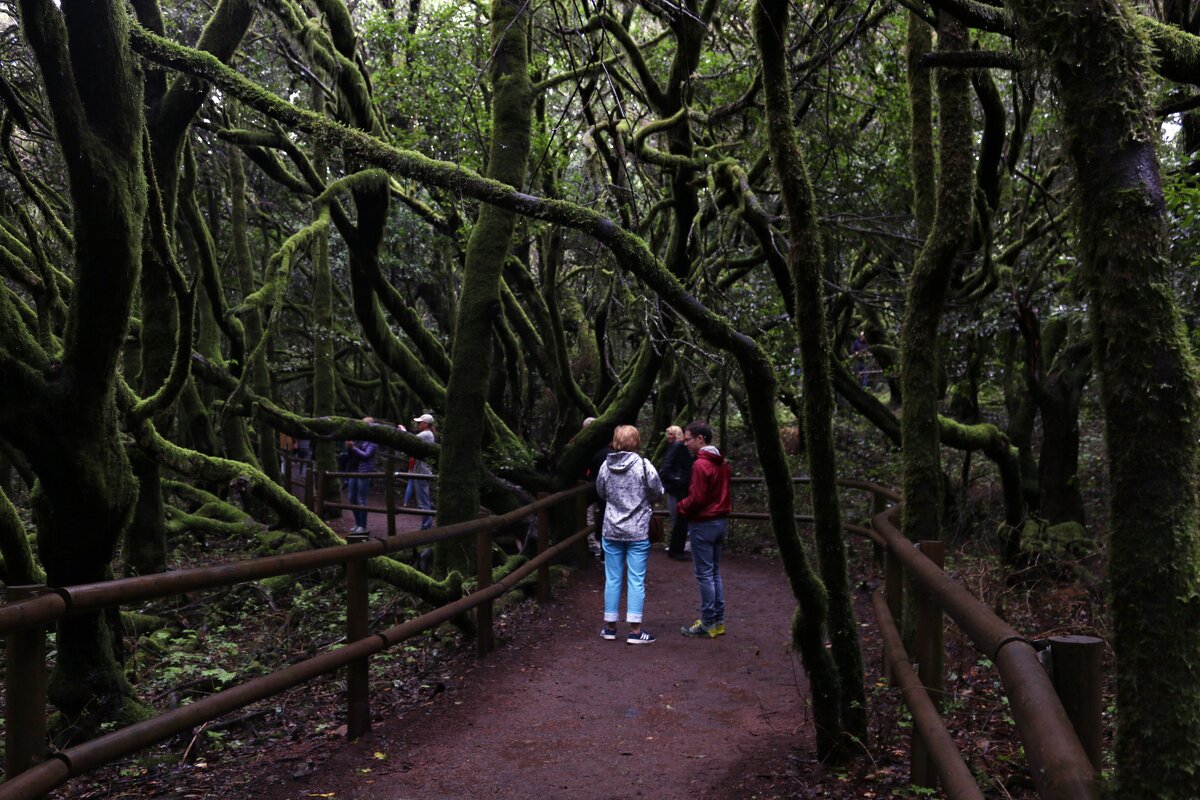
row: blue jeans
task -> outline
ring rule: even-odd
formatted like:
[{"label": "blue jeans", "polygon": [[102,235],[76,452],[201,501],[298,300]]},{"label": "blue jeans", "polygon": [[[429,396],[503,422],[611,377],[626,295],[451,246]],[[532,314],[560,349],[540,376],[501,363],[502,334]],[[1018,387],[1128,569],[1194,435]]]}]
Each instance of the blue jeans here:
[{"label": "blue jeans", "polygon": [[603,537],[604,563],[605,568],[604,619],[607,623],[619,620],[619,608],[623,578],[627,572],[626,622],[641,623],[643,615],[646,567],[651,546],[648,539],[632,542],[611,540]]},{"label": "blue jeans", "polygon": [[[348,502],[355,506],[365,506],[367,502],[370,478],[362,477],[353,477],[349,479],[348,494]],[[367,511],[355,507],[352,511],[355,520],[356,526],[365,528],[367,523]]]},{"label": "blue jeans", "polygon": [[415,501],[416,484],[421,481],[407,480],[402,505],[406,507],[413,506]]},{"label": "blue jeans", "polygon": [[725,518],[689,523],[689,534],[691,538],[694,569],[700,592],[701,622],[707,626],[724,621],[725,606],[722,579],[720,573],[720,559],[724,544],[727,527],[727,520]]},{"label": "blue jeans", "polygon": [[[428,510],[432,510],[430,491],[431,480],[419,479],[412,479],[408,486],[413,488],[417,508]],[[422,516],[421,526],[421,530],[425,530],[433,527],[434,523],[434,516]]]}]

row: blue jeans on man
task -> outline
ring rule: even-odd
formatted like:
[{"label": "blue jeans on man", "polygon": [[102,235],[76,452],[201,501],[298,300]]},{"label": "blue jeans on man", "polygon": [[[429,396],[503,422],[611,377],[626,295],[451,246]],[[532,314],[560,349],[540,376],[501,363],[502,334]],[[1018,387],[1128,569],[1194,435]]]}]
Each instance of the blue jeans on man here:
[{"label": "blue jeans on man", "polygon": [[[350,477],[348,486],[349,504],[353,506],[366,506],[370,482],[369,477]],[[355,507],[352,511],[356,523],[355,527],[365,529],[367,522],[367,510]]]},{"label": "blue jeans on man", "polygon": [[626,622],[638,624],[642,623],[645,594],[645,580],[646,568],[651,545],[648,539],[636,541],[619,541],[603,538],[602,545],[605,556],[604,563],[605,569],[604,619],[607,624],[619,620],[619,609],[623,580],[627,575],[626,608]]},{"label": "blue jeans on man", "polygon": [[[414,494],[416,503],[416,507],[426,510],[432,510],[430,487],[431,480],[423,479],[410,479],[409,487],[414,487]],[[431,515],[423,515],[420,528],[424,530],[432,528],[434,524],[434,517]]]},{"label": "blue jeans on man", "polygon": [[701,621],[707,628],[724,621],[725,605],[722,579],[720,572],[720,561],[727,529],[727,518],[690,522],[688,528],[695,574],[699,587],[701,599]]}]

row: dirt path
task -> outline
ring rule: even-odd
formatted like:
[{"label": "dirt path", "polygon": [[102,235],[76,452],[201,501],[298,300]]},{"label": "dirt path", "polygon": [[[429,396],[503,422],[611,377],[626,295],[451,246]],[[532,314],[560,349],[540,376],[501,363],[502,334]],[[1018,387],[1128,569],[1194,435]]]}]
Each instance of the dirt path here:
[{"label": "dirt path", "polygon": [[679,627],[695,619],[698,597],[690,562],[673,562],[656,549],[649,568],[645,627],[659,637],[653,646],[632,646],[599,638],[603,582],[602,569],[588,569],[557,591],[554,603],[456,685],[401,718],[376,722],[372,734],[359,743],[329,742],[333,752],[313,772],[280,785],[259,787],[262,800],[315,796],[382,800],[460,798],[718,798],[739,796],[738,786],[765,764],[778,763],[780,752],[813,749],[805,683],[798,661],[788,649],[789,622],[794,606],[782,568],[761,558],[729,557],[723,567],[727,592],[729,634],[713,641],[681,637]]}]

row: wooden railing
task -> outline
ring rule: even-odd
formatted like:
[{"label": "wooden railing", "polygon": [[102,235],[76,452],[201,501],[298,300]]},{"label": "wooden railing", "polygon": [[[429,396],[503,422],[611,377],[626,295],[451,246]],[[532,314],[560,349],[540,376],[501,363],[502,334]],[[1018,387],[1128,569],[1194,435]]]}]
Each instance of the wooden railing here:
[{"label": "wooden railing", "polygon": [[[491,603],[537,569],[539,601],[549,598],[549,562],[555,555],[580,544],[591,528],[583,522],[590,486],[582,485],[506,514],[377,540],[364,537],[340,547],[73,587],[8,587],[8,604],[0,608],[0,634],[6,637],[7,742],[5,783],[0,784],[0,800],[35,798],[77,776],[236,709],[347,666],[347,731],[354,738],[370,727],[367,669],[369,656],[476,608],[479,653],[492,649]],[[45,756],[45,626],[67,615],[344,564],[347,584],[347,645],[65,750]],[[840,487],[866,491],[872,500],[870,526],[845,523],[845,530],[871,539],[886,579],[872,599],[884,645],[884,671],[901,690],[914,718],[913,778],[920,785],[930,785],[935,774],[949,798],[983,797],[936,710],[941,686],[943,612],[954,619],[979,650],[996,664],[1040,797],[1058,800],[1098,800],[1099,738],[1097,716],[1099,681],[1060,676],[1053,684],[1034,646],[935,564],[940,543],[913,544],[895,528],[900,496],[889,488],[865,481],[841,480]],[[368,633],[366,561],[374,556],[476,534],[479,569],[474,593],[382,632]],[[535,513],[538,520],[537,556],[493,586],[491,569],[492,535],[496,530]],[[902,613],[905,572],[918,589],[916,671],[901,644],[894,620]],[[549,509],[572,501],[578,528],[550,547]],[[1070,719],[1054,688],[1056,683],[1091,696],[1069,704],[1081,714]],[[762,519],[766,514],[739,512],[735,518]],[[762,479],[738,478],[738,484]]]},{"label": "wooden railing", "polygon": [[[885,561],[885,580],[871,598],[884,648],[884,672],[900,689],[914,719],[911,764],[913,783],[930,787],[936,778],[949,798],[983,798],[937,710],[943,692],[944,614],[956,622],[977,649],[996,665],[1039,797],[1056,800],[1099,800],[1101,684],[1097,654],[1104,643],[1082,637],[1064,637],[1049,641],[1053,679],[1039,657],[1037,648],[942,570],[942,542],[912,542],[903,536],[895,524],[901,511],[900,496],[891,489],[863,481],[839,481],[840,486],[864,489],[872,494],[874,510],[869,527],[846,523],[845,530],[870,538]],[[900,619],[904,608],[904,577],[906,573],[916,590],[916,653],[913,659],[905,652],[895,620]]]},{"label": "wooden railing", "polygon": [[[354,537],[344,546],[70,587],[7,587],[7,604],[0,607],[0,635],[6,638],[6,781],[0,785],[0,800],[37,798],[70,779],[242,707],[344,667],[347,671],[347,733],[353,739],[369,729],[368,658],[373,655],[474,609],[479,654],[492,650],[492,603],[537,570],[537,598],[545,603],[550,597],[549,567],[552,558],[579,544],[590,530],[583,519],[591,486],[584,484],[504,514],[382,539]],[[346,568],[346,645],[332,650],[62,751],[46,754],[45,719],[46,690],[45,627],[66,616],[186,593],[216,589],[335,565]],[[367,559],[408,548],[472,536],[476,536],[478,569],[473,593],[381,632],[368,631]],[[538,531],[537,555],[495,583],[492,578],[492,541],[495,531],[536,514]],[[550,509],[565,503],[575,526],[551,546]]]},{"label": "wooden railing", "polygon": [[[283,457],[282,486],[290,493],[294,493],[296,481],[293,476],[294,464],[302,467],[301,494],[304,504],[320,517],[325,518],[328,509],[349,510],[359,510],[384,515],[387,536],[396,535],[396,515],[436,516],[436,510],[405,507],[397,502],[397,480],[435,482],[437,476],[427,473],[416,473],[395,471],[392,456],[384,456],[385,470],[366,473],[338,471],[326,471],[318,466],[314,459],[300,459],[285,453]],[[343,478],[365,478],[382,481],[384,505],[380,506],[356,505],[340,501],[330,501],[326,499],[327,482],[331,479],[336,480]]]}]

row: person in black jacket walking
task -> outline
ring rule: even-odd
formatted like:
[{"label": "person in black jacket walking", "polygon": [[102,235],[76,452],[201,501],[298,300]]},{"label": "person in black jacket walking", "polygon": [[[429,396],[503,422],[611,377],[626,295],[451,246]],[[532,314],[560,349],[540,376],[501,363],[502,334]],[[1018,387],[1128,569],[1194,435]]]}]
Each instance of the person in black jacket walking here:
[{"label": "person in black jacket walking", "polygon": [[659,471],[663,485],[668,495],[668,504],[672,526],[668,547],[668,557],[677,560],[688,560],[686,553],[688,548],[687,521],[677,513],[676,507],[679,501],[688,494],[692,465],[694,458],[683,442],[683,432],[679,426],[669,426],[665,432],[669,446]]}]

